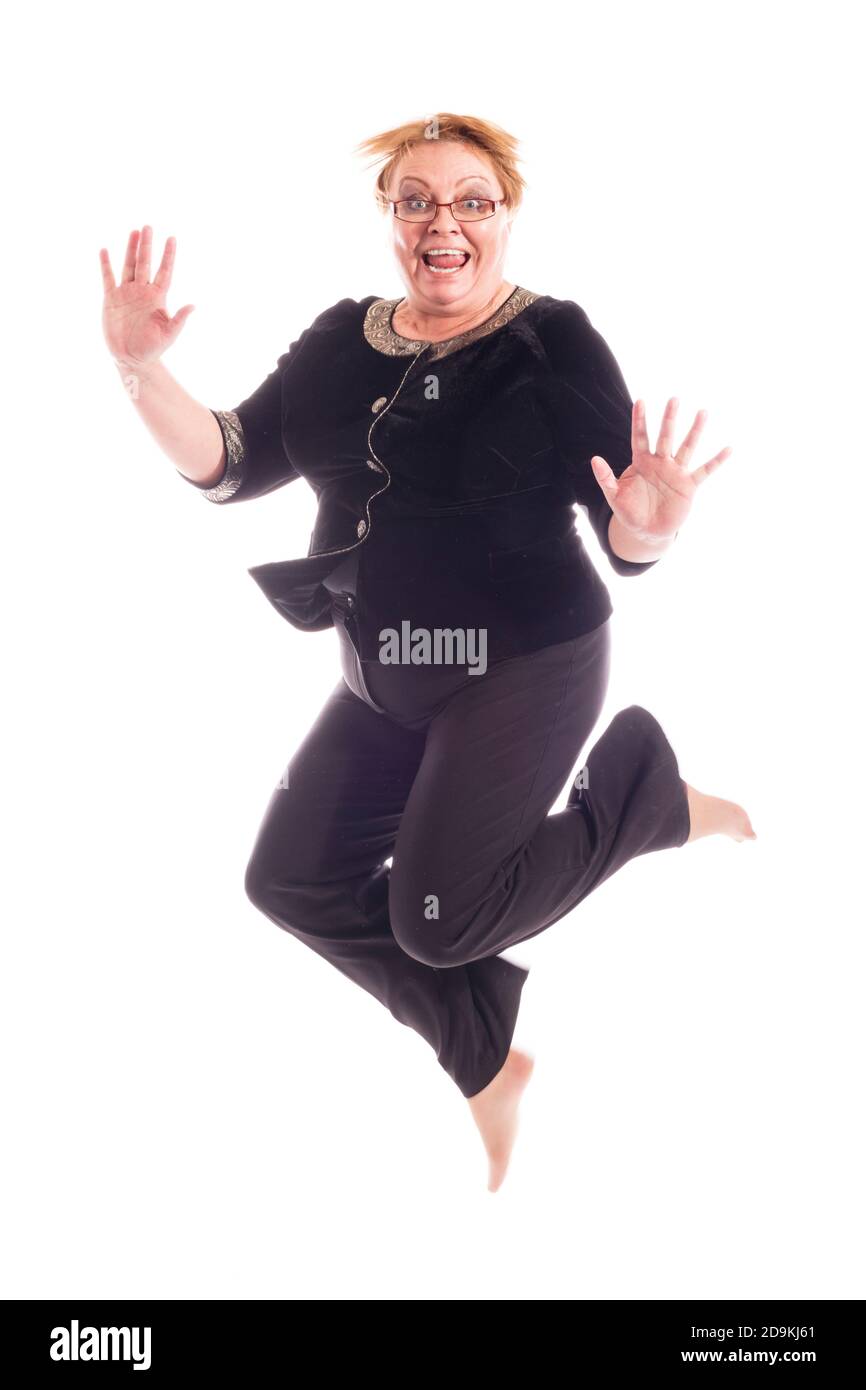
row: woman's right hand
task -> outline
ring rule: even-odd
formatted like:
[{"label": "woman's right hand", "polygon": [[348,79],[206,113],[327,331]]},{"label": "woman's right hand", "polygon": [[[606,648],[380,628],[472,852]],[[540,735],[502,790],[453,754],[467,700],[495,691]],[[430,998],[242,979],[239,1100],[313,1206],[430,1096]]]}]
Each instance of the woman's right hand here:
[{"label": "woman's right hand", "polygon": [[100,255],[104,289],[103,330],[109,351],[119,365],[139,368],[158,360],[176,338],[194,306],[188,303],[170,318],[165,309],[165,299],[171,280],[176,244],[174,236],[167,238],[162,261],[153,281],[149,280],[152,227],[145,224],[140,233],[135,229],[130,233],[120,285],[115,283],[107,249],[101,248]]}]

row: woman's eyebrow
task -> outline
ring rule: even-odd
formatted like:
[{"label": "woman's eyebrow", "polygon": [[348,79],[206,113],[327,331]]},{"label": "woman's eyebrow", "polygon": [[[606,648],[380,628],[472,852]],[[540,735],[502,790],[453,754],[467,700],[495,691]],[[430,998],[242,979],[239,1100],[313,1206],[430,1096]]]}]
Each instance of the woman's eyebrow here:
[{"label": "woman's eyebrow", "polygon": [[[467,182],[484,183],[489,185],[489,180],[482,174],[477,175],[469,175],[457,180],[455,187]],[[414,175],[403,175],[398,186],[402,188],[405,183],[411,182],[419,184],[426,188],[429,187],[423,177]]]}]

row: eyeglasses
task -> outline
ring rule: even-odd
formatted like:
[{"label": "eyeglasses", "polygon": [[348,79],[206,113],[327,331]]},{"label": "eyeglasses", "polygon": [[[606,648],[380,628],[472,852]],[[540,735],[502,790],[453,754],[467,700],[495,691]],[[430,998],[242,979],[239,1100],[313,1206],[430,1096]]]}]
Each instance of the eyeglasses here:
[{"label": "eyeglasses", "polygon": [[418,197],[413,197],[389,203],[396,217],[409,222],[429,222],[435,219],[439,207],[449,207],[456,221],[465,222],[472,222],[488,218],[494,215],[497,207],[504,199],[494,200],[479,198],[471,198],[449,203],[440,204]]}]

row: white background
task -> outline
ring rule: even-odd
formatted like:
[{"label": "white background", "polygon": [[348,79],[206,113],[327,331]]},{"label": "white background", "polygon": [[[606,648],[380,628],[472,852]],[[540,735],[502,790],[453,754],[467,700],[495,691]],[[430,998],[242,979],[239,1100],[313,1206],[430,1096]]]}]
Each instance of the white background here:
[{"label": "white background", "polygon": [[[6,1297],[577,1299],[862,1298],[864,1240],[861,575],[863,521],[861,140],[860,53],[847,4],[459,5],[295,8],[247,4],[36,6],[7,27],[3,466],[5,866],[2,992],[2,1295]],[[759,839],[740,844],[718,837],[634,861],[564,920],[509,954],[532,965],[514,1040],[537,1057],[509,1175],[495,1196],[468,1106],[420,1036],[255,909],[243,892],[244,867],[272,787],[339,677],[336,633],[298,633],[267,604],[245,567],[306,554],[316,499],[304,482],[245,506],[214,508],[183,482],[137,418],[102,341],[99,247],[108,246],[118,279],[129,230],[152,223],[154,272],[169,234],[179,241],[168,310],[197,305],[165,364],[201,402],[226,409],[252,392],[307,323],[339,298],[402,294],[372,180],[353,148],[363,137],[439,110],[480,114],[519,137],[529,189],[513,235],[507,277],[539,293],[578,300],[608,341],[655,431],[668,395],[680,396],[681,437],[699,407],[710,411],[696,465],[730,443],[733,455],[705,485],[673,550],[644,578],[616,577],[582,528],[615,602],[613,681],[594,739],[624,704],[649,707],[670,735],[686,781],[747,807]]]}]

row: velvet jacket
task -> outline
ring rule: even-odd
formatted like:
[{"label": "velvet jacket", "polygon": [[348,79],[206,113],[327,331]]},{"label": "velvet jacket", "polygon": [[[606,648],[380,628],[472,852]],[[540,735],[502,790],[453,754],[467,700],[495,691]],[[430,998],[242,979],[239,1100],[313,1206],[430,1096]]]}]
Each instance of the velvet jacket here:
[{"label": "velvet jacket", "polygon": [[658,562],[629,563],[612,552],[607,532],[612,512],[592,473],[589,458],[599,453],[618,477],[631,462],[631,398],[612,352],[578,303],[517,288],[489,320],[442,343],[405,339],[390,326],[398,300],[345,298],[320,314],[278,359],[276,367],[255,391],[233,409],[213,411],[224,436],[226,459],[223,477],[209,488],[195,483],[208,501],[222,505],[258,498],[301,478],[313,488],[319,505],[306,556],[256,565],[248,571],[279,614],[297,629],[316,632],[349,618],[362,660],[375,660],[382,627],[486,628],[488,660],[517,655],[588,632],[613,613],[607,588],[590,560],[575,524],[575,506],[582,508],[616,574],[637,576]]}]

